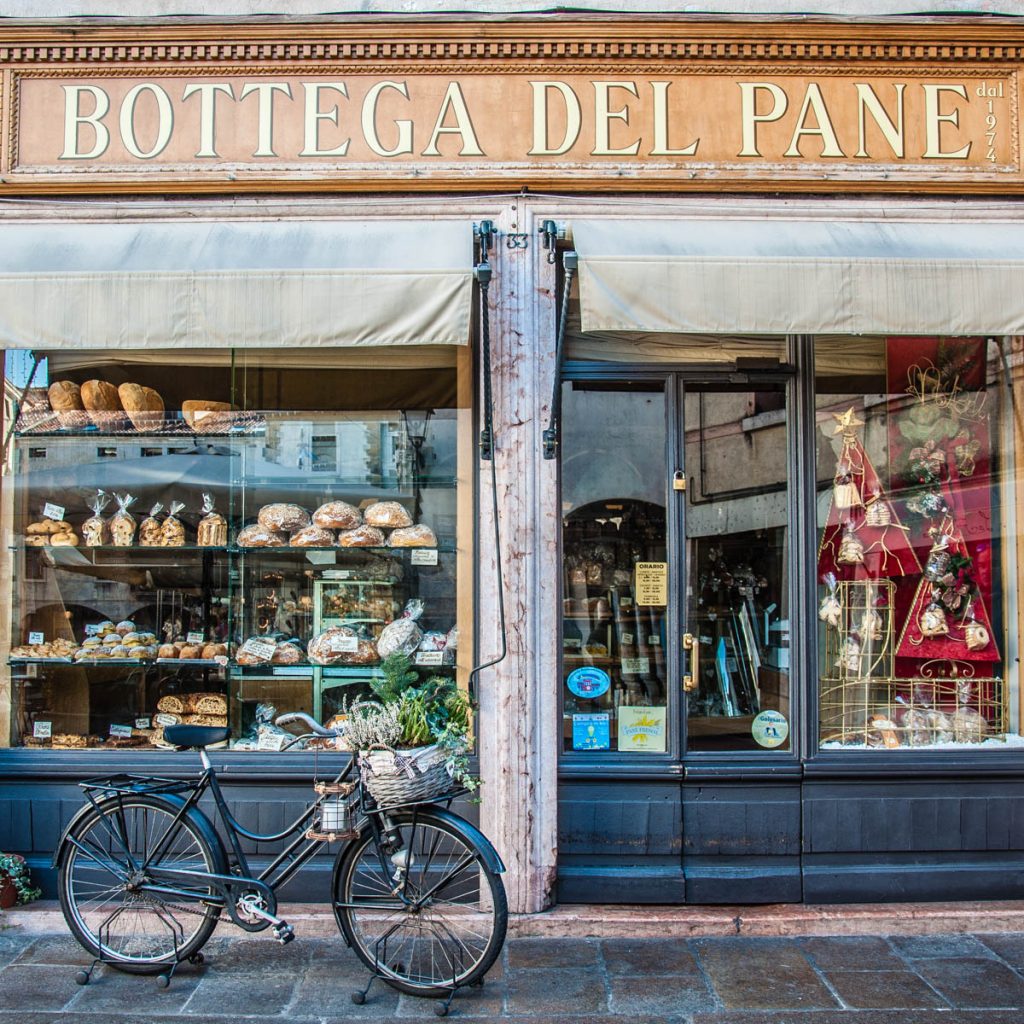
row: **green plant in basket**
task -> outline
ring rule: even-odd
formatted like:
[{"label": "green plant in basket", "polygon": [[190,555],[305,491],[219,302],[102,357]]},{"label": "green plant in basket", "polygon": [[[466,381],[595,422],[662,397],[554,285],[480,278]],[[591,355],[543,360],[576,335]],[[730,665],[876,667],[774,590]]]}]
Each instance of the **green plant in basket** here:
[{"label": "green plant in basket", "polygon": [[[40,889],[32,885],[28,867],[24,859],[18,855],[0,853],[0,904],[7,906],[17,903],[26,904],[40,897],[42,893]],[[13,889],[13,898],[4,898],[4,894],[10,894]]]}]

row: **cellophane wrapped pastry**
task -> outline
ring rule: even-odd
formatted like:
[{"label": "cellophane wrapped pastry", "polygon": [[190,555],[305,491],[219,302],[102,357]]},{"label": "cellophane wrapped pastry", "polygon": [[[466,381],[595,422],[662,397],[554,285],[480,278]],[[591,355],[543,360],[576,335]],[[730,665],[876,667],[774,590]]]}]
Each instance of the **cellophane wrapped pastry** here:
[{"label": "cellophane wrapped pastry", "polygon": [[258,522],[264,529],[277,532],[289,532],[301,529],[311,524],[309,513],[298,505],[283,503],[274,503],[262,507],[258,514]]},{"label": "cellophane wrapped pastry", "polygon": [[291,546],[304,547],[333,547],[335,543],[335,534],[330,530],[314,525],[302,528],[292,533],[289,542]]},{"label": "cellophane wrapped pastry", "polygon": [[396,652],[409,656],[415,652],[421,643],[423,634],[417,624],[412,618],[401,617],[384,627],[377,642],[377,649],[379,656],[383,659]]},{"label": "cellophane wrapped pastry", "polygon": [[424,523],[393,530],[388,539],[388,547],[437,547],[437,538],[432,529]]},{"label": "cellophane wrapped pastry", "polygon": [[323,504],[314,513],[312,519],[314,525],[327,529],[344,530],[354,529],[362,524],[362,516],[357,508],[344,501],[331,501]]},{"label": "cellophane wrapped pastry", "polygon": [[394,501],[386,501],[372,503],[365,509],[364,516],[365,521],[368,525],[386,528],[400,528],[412,526],[413,521],[409,513],[401,503]]},{"label": "cellophane wrapped pastry", "polygon": [[238,547],[276,547],[285,546],[289,543],[287,535],[264,527],[258,524],[245,527],[239,532],[237,538]]},{"label": "cellophane wrapped pastry", "polygon": [[185,546],[185,526],[178,517],[179,513],[185,509],[185,503],[178,501],[172,501],[169,508],[169,514],[162,525],[159,543],[163,546],[176,547]]},{"label": "cellophane wrapped pastry", "polygon": [[93,514],[82,525],[81,531],[84,545],[90,547],[104,546],[109,540],[109,530],[107,520],[103,518],[102,513],[110,501],[110,496],[100,489],[94,498],[89,501],[88,506]]},{"label": "cellophane wrapped pastry", "polygon": [[385,547],[386,539],[384,533],[379,528],[365,524],[352,529],[341,531],[338,536],[338,545],[342,547]]},{"label": "cellophane wrapped pastry", "polygon": [[161,523],[157,517],[163,508],[163,504],[158,502],[153,505],[147,518],[143,519],[138,529],[139,546],[159,546],[161,542]]},{"label": "cellophane wrapped pastry", "polygon": [[212,494],[204,493],[201,511],[202,517],[198,525],[197,540],[198,545],[202,547],[223,547],[227,545],[228,539],[228,526],[226,518],[214,510],[215,502]]},{"label": "cellophane wrapped pastry", "polygon": [[118,508],[110,520],[110,532],[113,545],[118,546],[131,546],[134,541],[137,523],[128,510],[135,501],[136,497],[128,493],[120,495],[115,494],[115,498]]}]

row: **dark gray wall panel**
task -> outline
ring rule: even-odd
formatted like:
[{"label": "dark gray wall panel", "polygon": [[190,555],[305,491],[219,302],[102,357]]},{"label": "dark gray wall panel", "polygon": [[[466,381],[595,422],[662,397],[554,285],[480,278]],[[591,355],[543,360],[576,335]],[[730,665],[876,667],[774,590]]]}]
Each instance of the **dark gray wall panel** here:
[{"label": "dark gray wall panel", "polygon": [[573,780],[561,782],[559,789],[559,855],[601,855],[634,858],[652,856],[678,856],[681,852],[682,827],[679,784],[672,782],[639,782],[617,783],[606,780]]},{"label": "dark gray wall panel", "polygon": [[801,819],[799,782],[783,785],[736,783],[689,785],[683,786],[683,849],[685,855],[774,856],[799,856]]}]

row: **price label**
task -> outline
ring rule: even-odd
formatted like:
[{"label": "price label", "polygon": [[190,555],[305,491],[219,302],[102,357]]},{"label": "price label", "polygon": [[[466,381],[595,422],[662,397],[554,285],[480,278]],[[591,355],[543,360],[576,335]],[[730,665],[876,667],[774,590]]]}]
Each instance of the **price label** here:
[{"label": "price label", "polygon": [[52,722],[48,721],[36,721],[33,725],[33,737],[39,739],[47,739],[52,737]]},{"label": "price label", "polygon": [[416,665],[427,666],[439,666],[443,664],[444,651],[417,651],[415,658]]},{"label": "price label", "polygon": [[214,658],[215,663],[221,667],[227,667],[229,660],[226,655],[215,655]]},{"label": "price label", "polygon": [[100,631],[100,627],[99,624],[87,624],[84,629],[85,637],[99,635]]},{"label": "price label", "polygon": [[257,741],[257,750],[266,751],[279,751],[289,742],[292,737],[288,734],[278,733],[267,731],[261,731]]},{"label": "price label", "polygon": [[135,729],[149,729],[152,721],[147,717],[135,718]]},{"label": "price label", "polygon": [[354,636],[343,636],[335,639],[331,646],[336,651],[343,653],[357,653],[359,649],[358,637]]},{"label": "price label", "polygon": [[648,637],[648,644],[651,646],[660,646],[660,636],[656,635],[652,635]]},{"label": "price label", "polygon": [[352,576],[352,572],[349,570],[323,570],[322,577],[327,580],[347,580]]},{"label": "price label", "polygon": [[65,508],[56,504],[46,503],[43,509],[43,517],[55,521],[63,521],[65,513]]},{"label": "price label", "polygon": [[28,633],[28,644],[32,645],[43,644],[45,641],[45,634],[40,631],[33,631]]},{"label": "price label", "polygon": [[632,645],[634,642],[634,635],[630,633],[623,633],[621,636],[621,641],[622,645]]},{"label": "price label", "polygon": [[109,736],[116,738],[130,738],[132,735],[132,725],[110,724]]},{"label": "price label", "polygon": [[153,723],[158,726],[165,727],[180,724],[180,718],[176,715],[164,713],[157,713],[153,719]]},{"label": "price label", "polygon": [[411,555],[411,564],[416,565],[438,565],[438,553],[437,549],[419,548],[421,549],[413,549]]},{"label": "price label", "polygon": [[186,639],[189,644],[203,643],[205,638],[204,633],[200,631],[191,631],[186,634]]},{"label": "price label", "polygon": [[251,638],[242,645],[241,650],[254,658],[265,661],[270,661],[272,658],[276,649],[276,644]]}]

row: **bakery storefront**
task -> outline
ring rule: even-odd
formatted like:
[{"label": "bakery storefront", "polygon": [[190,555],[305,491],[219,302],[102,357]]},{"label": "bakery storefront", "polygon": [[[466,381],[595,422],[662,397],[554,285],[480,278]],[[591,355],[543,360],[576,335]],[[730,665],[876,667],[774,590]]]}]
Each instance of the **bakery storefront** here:
[{"label": "bakery storefront", "polygon": [[0,849],[24,853],[41,879],[81,778],[117,770],[187,771],[191,761],[165,749],[160,730],[174,721],[230,724],[233,736],[217,754],[240,822],[265,831],[305,802],[311,772],[334,752],[292,748],[272,717],[291,710],[329,719],[365,695],[392,650],[474,692],[481,823],[507,863],[510,907],[525,913],[559,902],[751,903],[1018,897],[1022,890],[1024,745],[1019,673],[1024,367],[1024,217],[1018,113],[1024,34],[1011,19],[930,21],[926,46],[913,25],[800,21],[777,23],[590,18],[401,21],[295,25],[0,26],[4,128],[0,152],[0,340],[7,351],[0,577],[9,588],[0,691]]}]

